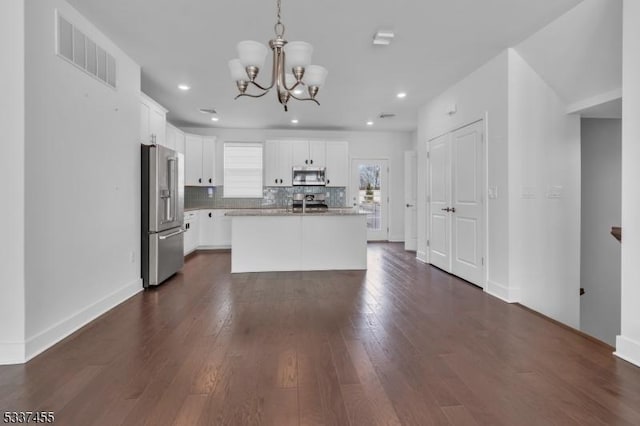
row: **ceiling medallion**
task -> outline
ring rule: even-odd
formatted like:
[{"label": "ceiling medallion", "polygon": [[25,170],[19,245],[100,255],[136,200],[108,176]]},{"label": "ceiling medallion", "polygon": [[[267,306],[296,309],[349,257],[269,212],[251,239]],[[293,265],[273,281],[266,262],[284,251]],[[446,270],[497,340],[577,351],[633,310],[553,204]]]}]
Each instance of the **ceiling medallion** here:
[{"label": "ceiling medallion", "polygon": [[[273,65],[271,83],[267,88],[254,81],[263,66],[269,49],[259,42],[248,40],[239,42],[237,46],[238,58],[228,62],[232,78],[236,81],[239,92],[235,99],[245,96],[256,98],[264,96],[275,86],[278,100],[284,107],[284,111],[288,111],[287,101],[291,98],[303,101],[312,101],[319,105],[319,103],[315,98],[319,89],[324,83],[328,72],[324,67],[316,65],[310,65],[313,48],[311,44],[301,41],[287,42],[284,38],[285,27],[281,20],[281,0],[277,0],[277,21],[274,27],[276,38],[269,41],[269,46],[273,53]],[[306,87],[309,97],[303,98],[297,96],[301,87]],[[246,93],[250,85],[260,90],[258,94]]]}]

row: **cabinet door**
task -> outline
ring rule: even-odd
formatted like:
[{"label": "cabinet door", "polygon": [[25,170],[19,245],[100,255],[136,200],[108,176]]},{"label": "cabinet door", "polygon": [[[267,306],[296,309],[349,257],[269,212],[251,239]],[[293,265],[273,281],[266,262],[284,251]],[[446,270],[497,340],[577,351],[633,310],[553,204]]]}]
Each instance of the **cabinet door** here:
[{"label": "cabinet door", "polygon": [[165,138],[165,142],[164,146],[165,146],[171,149],[175,150],[176,138],[177,133],[177,129],[168,123],[166,125]]},{"label": "cabinet door", "polygon": [[202,159],[202,169],[203,185],[208,186],[212,186],[216,184],[215,179],[215,148],[216,146],[215,142],[215,138],[207,137],[203,138]]},{"label": "cabinet door", "polygon": [[348,185],[349,177],[348,142],[344,141],[328,141],[326,144],[326,172],[327,186],[332,187],[347,187]]},{"label": "cabinet door", "polygon": [[185,222],[189,224],[189,228],[185,230],[184,239],[184,253],[187,254],[196,249],[198,245],[199,239],[199,220],[197,212],[190,212],[185,214],[186,219]]},{"label": "cabinet door", "polygon": [[185,146],[185,135],[181,130],[177,129],[175,131],[175,150],[180,153],[185,154],[186,147]]},{"label": "cabinet door", "polygon": [[308,141],[292,141],[292,158],[293,166],[306,166],[310,165],[309,160],[310,160],[309,151],[309,145]]},{"label": "cabinet door", "polygon": [[190,186],[201,186],[203,183],[202,157],[203,145],[203,140],[201,136],[193,135],[186,135],[185,142],[185,185]]},{"label": "cabinet door", "polygon": [[279,141],[266,141],[265,143],[263,164],[264,170],[264,186],[279,186],[279,180],[280,178],[278,164],[279,166]]},{"label": "cabinet door", "polygon": [[150,126],[151,134],[153,135],[155,143],[159,145],[165,145],[166,123],[166,115],[165,111],[161,109],[154,105],[152,105],[150,111]]},{"label": "cabinet door", "polygon": [[278,145],[278,161],[277,166],[279,181],[278,186],[287,187],[292,186],[292,178],[293,156],[293,146],[298,142],[290,141],[280,141]]},{"label": "cabinet door", "polygon": [[326,143],[323,141],[309,141],[309,165],[316,167],[326,167]]},{"label": "cabinet door", "polygon": [[214,215],[214,210],[199,210],[199,246],[215,246],[215,223],[217,219]]},{"label": "cabinet door", "polygon": [[140,105],[140,142],[148,145],[152,143],[151,138],[150,116],[151,116],[150,106],[146,102],[141,102]]},{"label": "cabinet door", "polygon": [[219,247],[231,247],[231,217],[225,216],[226,210],[215,210],[214,213],[215,222],[214,225],[214,246]]}]

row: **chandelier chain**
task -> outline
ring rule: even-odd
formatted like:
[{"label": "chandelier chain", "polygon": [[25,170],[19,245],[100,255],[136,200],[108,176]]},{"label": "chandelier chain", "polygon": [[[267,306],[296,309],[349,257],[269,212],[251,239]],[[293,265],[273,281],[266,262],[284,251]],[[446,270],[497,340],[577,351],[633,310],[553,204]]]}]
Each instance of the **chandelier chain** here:
[{"label": "chandelier chain", "polygon": [[283,38],[284,33],[285,31],[285,27],[283,23],[281,21],[281,0],[277,0],[277,21],[275,25],[274,24],[274,29],[275,33],[278,38]]}]

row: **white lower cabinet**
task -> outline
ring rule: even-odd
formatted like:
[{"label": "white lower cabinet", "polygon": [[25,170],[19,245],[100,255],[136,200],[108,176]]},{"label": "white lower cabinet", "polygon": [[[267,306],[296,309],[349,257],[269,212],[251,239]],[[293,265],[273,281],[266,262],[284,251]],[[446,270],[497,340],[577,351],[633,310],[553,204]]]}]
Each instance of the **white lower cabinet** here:
[{"label": "white lower cabinet", "polygon": [[184,254],[186,255],[194,251],[198,247],[199,243],[199,216],[197,211],[190,211],[184,213]]},{"label": "white lower cabinet", "polygon": [[199,246],[203,249],[231,248],[231,218],[224,216],[227,210],[217,209],[198,210],[200,219],[199,226]]}]

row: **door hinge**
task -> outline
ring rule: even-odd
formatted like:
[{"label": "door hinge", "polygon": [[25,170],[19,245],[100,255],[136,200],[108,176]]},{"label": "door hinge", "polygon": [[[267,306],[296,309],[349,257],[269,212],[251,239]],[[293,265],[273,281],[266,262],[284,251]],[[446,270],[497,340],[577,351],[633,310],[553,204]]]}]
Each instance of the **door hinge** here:
[{"label": "door hinge", "polygon": [[482,266],[484,266],[484,256],[483,258],[482,256],[481,261]]},{"label": "door hinge", "polygon": [[430,247],[430,241],[428,238],[426,243],[427,247]]},{"label": "door hinge", "polygon": [[427,195],[426,198],[427,203],[430,203],[430,195]]},{"label": "door hinge", "polygon": [[430,153],[428,150],[426,154],[428,160],[429,158],[430,160]]}]

